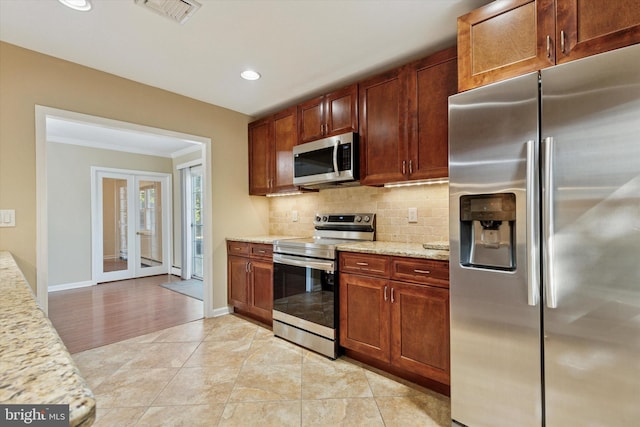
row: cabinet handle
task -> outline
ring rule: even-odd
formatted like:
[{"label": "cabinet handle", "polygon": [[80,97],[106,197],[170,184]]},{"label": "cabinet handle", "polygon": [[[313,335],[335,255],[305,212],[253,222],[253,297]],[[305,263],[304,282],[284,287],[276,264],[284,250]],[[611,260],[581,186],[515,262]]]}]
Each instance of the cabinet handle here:
[{"label": "cabinet handle", "polygon": [[551,58],[551,39],[550,35],[547,35],[546,38],[546,46],[547,58]]},{"label": "cabinet handle", "polygon": [[356,265],[363,266],[368,266],[369,264],[365,262],[356,262]]},{"label": "cabinet handle", "polygon": [[263,254],[267,252],[264,250],[258,250],[257,252]]},{"label": "cabinet handle", "polygon": [[566,54],[565,49],[565,34],[564,30],[561,30],[560,34],[561,52],[564,54]]},{"label": "cabinet handle", "polygon": [[420,274],[430,274],[430,272],[431,271],[427,270],[414,269],[414,272]]},{"label": "cabinet handle", "polygon": [[402,175],[405,175],[406,173],[406,162],[407,161],[403,160],[402,165]]},{"label": "cabinet handle", "polygon": [[413,173],[412,160],[409,160],[409,175],[412,175]]},{"label": "cabinet handle", "polygon": [[388,292],[388,287],[386,284],[384,287],[384,300],[385,302],[388,301],[388,297],[387,290]]},{"label": "cabinet handle", "polygon": [[391,303],[395,303],[395,299],[394,294],[395,296],[394,288],[391,288]]},{"label": "cabinet handle", "polygon": [[250,272],[250,264],[248,261],[245,266],[245,272],[248,273]]}]

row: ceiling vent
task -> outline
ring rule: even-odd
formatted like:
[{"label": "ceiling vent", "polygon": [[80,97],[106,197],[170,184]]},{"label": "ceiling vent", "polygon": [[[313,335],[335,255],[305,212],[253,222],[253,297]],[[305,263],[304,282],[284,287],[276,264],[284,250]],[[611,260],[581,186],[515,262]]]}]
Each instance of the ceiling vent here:
[{"label": "ceiling vent", "polygon": [[140,5],[181,24],[187,21],[201,6],[201,4],[194,0],[134,0],[136,4]]}]

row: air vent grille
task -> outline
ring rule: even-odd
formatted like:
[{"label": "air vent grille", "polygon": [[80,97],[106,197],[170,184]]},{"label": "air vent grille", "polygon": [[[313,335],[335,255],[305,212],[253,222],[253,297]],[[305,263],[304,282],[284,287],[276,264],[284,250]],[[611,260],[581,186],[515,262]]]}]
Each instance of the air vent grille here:
[{"label": "air vent grille", "polygon": [[157,13],[181,24],[185,22],[200,8],[201,4],[194,0],[134,0],[136,4],[147,8]]}]

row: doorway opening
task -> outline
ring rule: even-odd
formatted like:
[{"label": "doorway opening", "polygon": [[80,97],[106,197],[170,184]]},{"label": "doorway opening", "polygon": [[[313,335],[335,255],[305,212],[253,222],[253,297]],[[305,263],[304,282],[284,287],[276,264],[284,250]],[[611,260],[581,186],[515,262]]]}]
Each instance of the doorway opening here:
[{"label": "doorway opening", "polygon": [[[95,284],[92,278],[91,243],[74,245],[70,240],[66,249],[80,251],[75,257],[67,253],[55,254],[57,248],[50,248],[50,238],[67,238],[68,232],[74,231],[72,237],[92,236],[90,214],[83,214],[74,211],[73,216],[65,216],[59,222],[63,227],[50,227],[52,202],[61,198],[51,197],[48,179],[48,171],[52,166],[50,145],[83,145],[98,149],[126,151],[135,144],[129,144],[130,138],[137,138],[148,147],[159,148],[172,143],[188,144],[191,152],[195,146],[202,166],[202,195],[201,204],[203,212],[211,212],[211,197],[207,196],[207,181],[211,179],[211,140],[206,138],[58,109],[36,105],[35,109],[36,137],[36,228],[37,300],[43,310],[48,314],[48,294],[50,289],[52,273],[57,274],[61,269],[58,262],[67,258],[77,263],[72,269],[78,276],[67,289]],[[213,315],[212,305],[211,266],[212,255],[209,239],[202,239],[203,314],[208,317]],[[91,138],[84,138],[85,134],[69,134],[61,136],[56,132],[60,123],[75,125],[74,131],[81,132],[88,128],[93,132]],[[143,213],[138,211],[136,218],[147,227],[152,227],[152,206],[147,204]],[[63,205],[75,195],[59,185],[55,190],[64,196],[56,204]],[[203,215],[202,235],[206,237],[212,228],[211,215]],[[180,239],[180,225],[174,223],[167,234],[174,243]],[[117,256],[130,257],[130,247],[118,247]],[[107,134],[118,147],[111,146],[102,139]],[[168,268],[172,270],[177,256],[168,258]],[[87,254],[86,267],[77,268],[79,258],[84,260]],[[144,196],[148,202],[154,191],[149,187]],[[154,262],[144,267],[140,261],[139,269],[155,268]],[[175,207],[172,213],[179,215],[179,201],[174,203]],[[90,183],[86,182],[86,198],[90,198]],[[85,228],[78,228],[77,220],[89,226]],[[131,230],[122,228],[119,232],[134,233],[135,228]],[[149,252],[148,261],[154,259],[153,253]],[[85,173],[86,179],[90,180],[90,173]],[[83,206],[91,206],[89,201]],[[74,175],[69,181],[77,179]],[[114,132],[119,137],[113,138]]]}]

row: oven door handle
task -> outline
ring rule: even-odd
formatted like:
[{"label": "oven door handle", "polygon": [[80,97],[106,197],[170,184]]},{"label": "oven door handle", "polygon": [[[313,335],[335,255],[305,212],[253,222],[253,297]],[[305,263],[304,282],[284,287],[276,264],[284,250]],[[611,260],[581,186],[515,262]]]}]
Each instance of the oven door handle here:
[{"label": "oven door handle", "polygon": [[327,261],[305,258],[301,258],[293,257],[281,254],[273,254],[273,262],[276,263],[306,268],[309,268],[321,270],[331,273],[335,272],[335,262],[326,260]]}]

